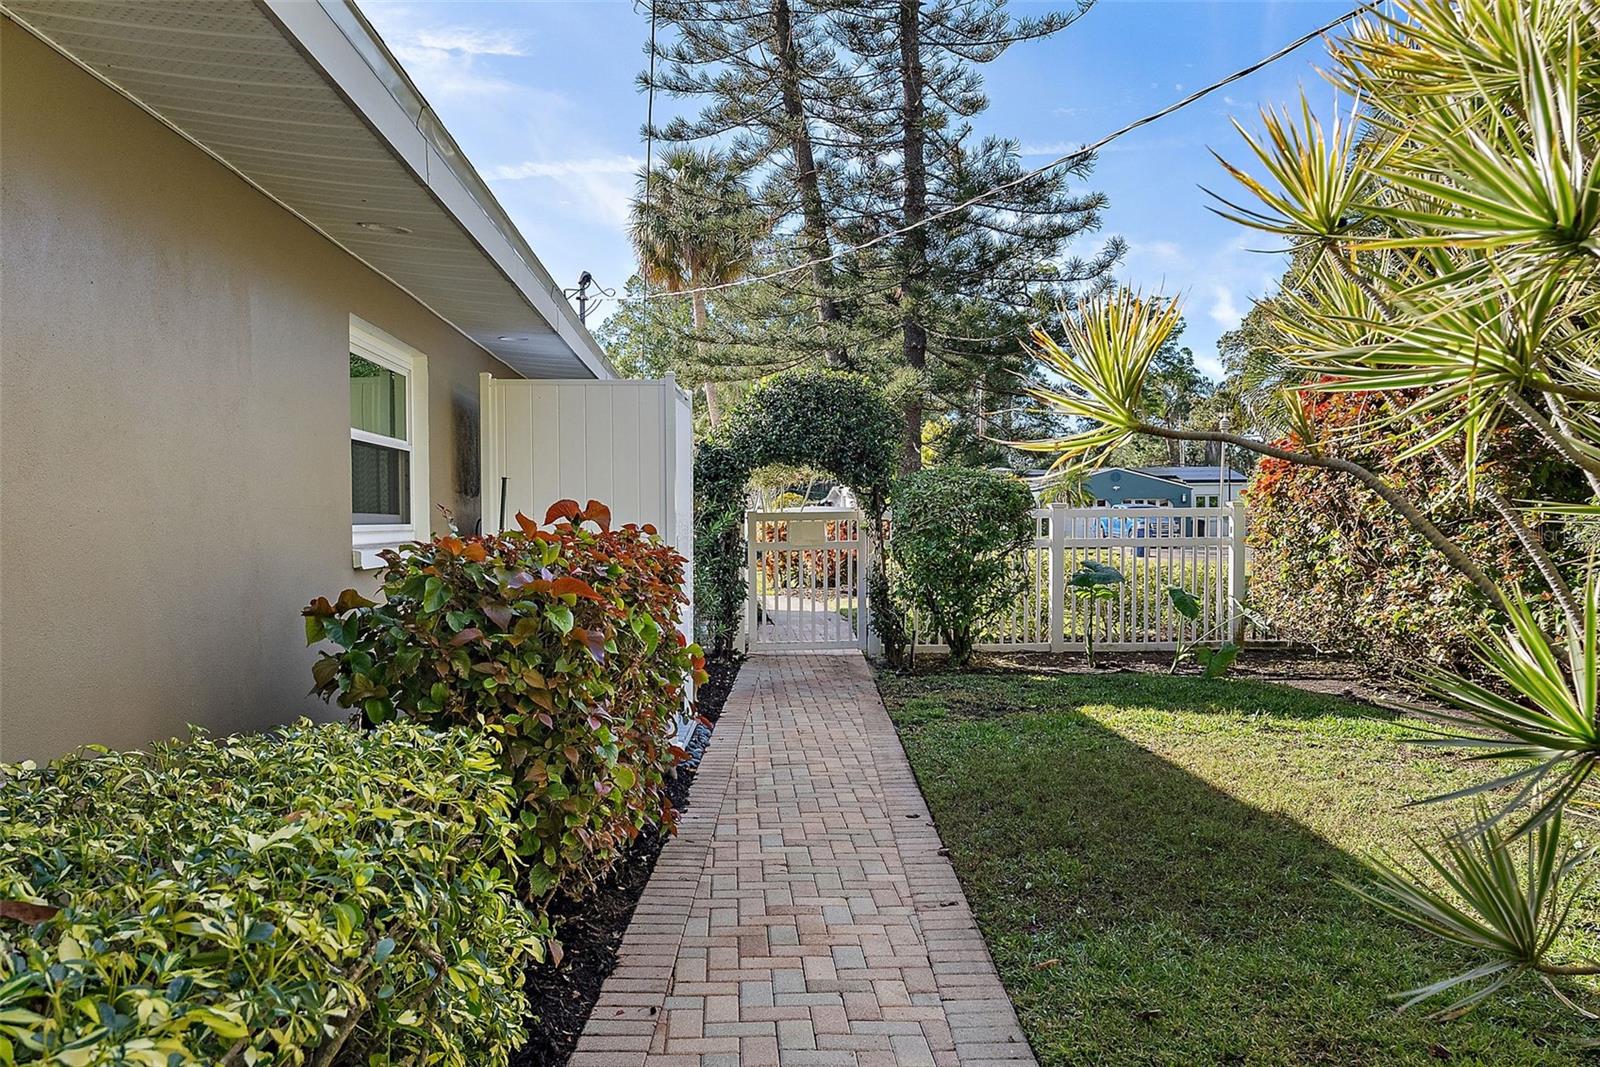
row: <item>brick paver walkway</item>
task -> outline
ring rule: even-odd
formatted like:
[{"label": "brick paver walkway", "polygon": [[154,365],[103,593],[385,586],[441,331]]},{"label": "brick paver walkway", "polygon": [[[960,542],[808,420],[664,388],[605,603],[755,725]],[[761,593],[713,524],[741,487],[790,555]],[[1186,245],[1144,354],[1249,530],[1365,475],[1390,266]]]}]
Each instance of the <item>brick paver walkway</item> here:
[{"label": "brick paver walkway", "polygon": [[623,941],[617,969],[607,981],[574,1055],[572,1067],[927,1067],[1032,1064],[1033,1060],[863,659],[850,653],[755,657],[745,664],[713,735],[677,837],[665,848]]}]

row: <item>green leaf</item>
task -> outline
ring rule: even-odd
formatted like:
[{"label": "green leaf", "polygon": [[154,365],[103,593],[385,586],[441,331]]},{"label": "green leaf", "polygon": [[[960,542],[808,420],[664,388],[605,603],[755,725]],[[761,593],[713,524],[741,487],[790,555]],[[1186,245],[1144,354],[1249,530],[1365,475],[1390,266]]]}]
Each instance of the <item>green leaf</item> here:
[{"label": "green leaf", "polygon": [[1230,642],[1216,648],[1202,647],[1195,650],[1196,659],[1204,666],[1204,676],[1208,678],[1216,678],[1224,676],[1240,654],[1240,647]]},{"label": "green leaf", "polygon": [[[646,614],[636,613],[630,623],[633,632],[642,640],[645,645],[647,653],[654,653],[660,641],[660,627],[652,617]],[[610,651],[616,651],[613,647]]]},{"label": "green leaf", "polygon": [[555,883],[555,872],[548,866],[542,863],[535,862],[529,866],[527,879],[530,892],[537,896],[542,896],[550,890]]},{"label": "green leaf", "polygon": [[1198,619],[1201,612],[1201,604],[1199,600],[1186,590],[1176,586],[1168,586],[1166,592],[1169,600],[1173,607],[1183,616],[1192,621]]},{"label": "green leaf", "polygon": [[571,608],[564,605],[553,605],[546,609],[545,615],[562,634],[570,633],[574,625],[574,617]]},{"label": "green leaf", "polygon": [[440,610],[448,600],[448,589],[442,580],[436,576],[429,576],[426,581],[422,601],[422,605],[425,611],[432,612]]},{"label": "green leaf", "polygon": [[1079,568],[1067,581],[1068,586],[1077,589],[1092,589],[1099,587],[1122,584],[1125,580],[1123,574],[1115,568],[1092,560],[1085,560],[1080,564]]}]

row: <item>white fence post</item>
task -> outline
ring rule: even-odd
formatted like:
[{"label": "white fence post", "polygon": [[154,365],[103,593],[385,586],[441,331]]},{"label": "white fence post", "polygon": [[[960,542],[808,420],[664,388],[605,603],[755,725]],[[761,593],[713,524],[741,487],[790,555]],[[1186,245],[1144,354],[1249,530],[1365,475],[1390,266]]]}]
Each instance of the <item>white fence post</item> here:
[{"label": "white fence post", "polygon": [[1065,632],[1066,563],[1065,540],[1066,508],[1062,503],[1051,504],[1048,514],[1049,528],[1049,599],[1048,614],[1050,630],[1049,644],[1052,652],[1065,652]]},{"label": "white fence post", "polygon": [[1245,503],[1240,499],[1230,503],[1231,511],[1229,581],[1230,639],[1237,643],[1242,642],[1245,623],[1245,617],[1239,606],[1247,600],[1247,511]]},{"label": "white fence post", "polygon": [[859,620],[859,639],[864,652],[871,657],[877,657],[881,651],[879,639],[875,628],[870,599],[872,569],[878,565],[877,546],[877,535],[881,533],[881,523],[869,533],[870,516],[864,511],[858,513],[857,534],[858,587],[857,596],[857,612]]},{"label": "white fence post", "polygon": [[745,518],[745,536],[747,551],[746,577],[747,581],[747,601],[746,605],[743,650],[748,653],[754,640],[759,621],[759,587],[757,571],[756,524],[753,516],[747,512]]}]

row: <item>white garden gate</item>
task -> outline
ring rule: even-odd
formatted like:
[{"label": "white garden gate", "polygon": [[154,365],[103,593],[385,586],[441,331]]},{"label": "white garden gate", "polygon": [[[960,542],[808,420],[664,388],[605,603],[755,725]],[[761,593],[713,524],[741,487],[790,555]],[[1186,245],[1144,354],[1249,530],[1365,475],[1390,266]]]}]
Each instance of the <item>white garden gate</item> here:
[{"label": "white garden gate", "polygon": [[[1245,506],[1237,502],[1219,507],[1078,508],[1055,505],[1034,510],[1035,538],[1021,559],[1028,578],[1019,597],[979,632],[977,648],[992,651],[1068,651],[1083,648],[1091,624],[1096,646],[1109,651],[1168,650],[1193,642],[1216,644],[1236,638],[1243,626],[1246,589]],[[748,511],[746,518],[748,596],[744,629],[747,650],[870,649],[873,639],[866,586],[871,560],[867,525],[859,510]],[[1067,580],[1088,560],[1116,568],[1124,577],[1113,598],[1090,603],[1075,597]],[[1199,603],[1199,616],[1192,621],[1174,609],[1168,588],[1182,588]],[[919,649],[938,650],[937,637],[912,618]]]},{"label": "white garden gate", "polygon": [[859,509],[806,509],[782,511],[751,511],[746,514],[747,571],[746,646],[751,652],[818,649],[866,649],[869,621],[866,592],[868,564],[868,532]]}]

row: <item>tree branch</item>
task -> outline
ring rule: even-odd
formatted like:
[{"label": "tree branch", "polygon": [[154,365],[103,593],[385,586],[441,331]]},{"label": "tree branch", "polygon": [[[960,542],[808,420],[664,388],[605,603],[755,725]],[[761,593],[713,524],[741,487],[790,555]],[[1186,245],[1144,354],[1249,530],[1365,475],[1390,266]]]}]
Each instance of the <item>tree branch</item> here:
[{"label": "tree branch", "polygon": [[1577,467],[1588,476],[1600,477],[1600,461],[1585,455],[1577,444],[1558,430],[1515,389],[1508,389],[1505,394],[1508,405],[1543,437],[1546,441],[1563,459]]},{"label": "tree branch", "polygon": [[[1546,401],[1550,405],[1552,421],[1556,428],[1570,439],[1575,441],[1580,438],[1573,430],[1568,419],[1565,400],[1561,396],[1546,392]],[[1582,472],[1592,492],[1600,496],[1600,475],[1583,468]]]},{"label": "tree branch", "polygon": [[1392,507],[1461,573],[1503,612],[1510,614],[1510,606],[1502,590],[1478,565],[1414,504],[1370,470],[1346,459],[1307,452],[1300,452],[1222,432],[1172,429],[1139,422],[1129,428],[1134,432],[1167,439],[1222,443],[1296,464],[1333,470],[1349,475],[1370,489]]},{"label": "tree branch", "polygon": [[[1534,532],[1525,525],[1516,510],[1493,486],[1480,486],[1478,491],[1508,526],[1532,561],[1562,610],[1571,633],[1581,633],[1584,627],[1582,614],[1570,587]],[[1330,245],[1327,249],[1343,276],[1357,287],[1386,321],[1394,321],[1395,313],[1368,277],[1344,254],[1343,249]],[[1436,453],[1455,478],[1465,479],[1466,470],[1441,449]],[[1585,470],[1585,475],[1599,492],[1600,484],[1596,476]]]}]

